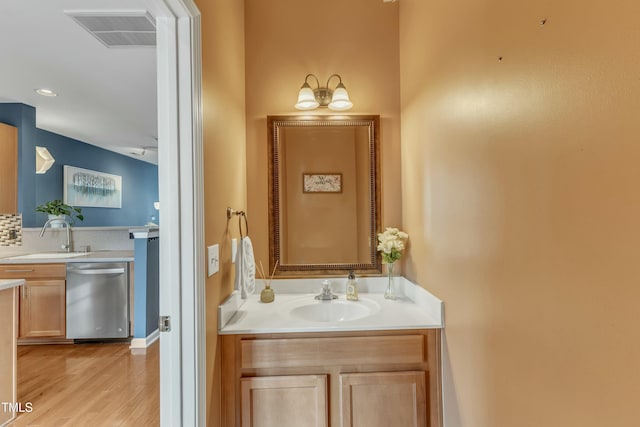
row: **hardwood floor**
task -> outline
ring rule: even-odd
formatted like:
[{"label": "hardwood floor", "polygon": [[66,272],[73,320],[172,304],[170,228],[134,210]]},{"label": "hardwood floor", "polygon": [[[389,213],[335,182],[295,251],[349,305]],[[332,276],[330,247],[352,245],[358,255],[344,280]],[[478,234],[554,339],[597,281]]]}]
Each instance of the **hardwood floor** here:
[{"label": "hardwood floor", "polygon": [[155,342],[145,354],[132,355],[127,343],[18,346],[18,400],[24,409],[28,401],[34,409],[29,413],[23,411],[9,427],[116,426],[154,427],[159,425],[159,343]]}]

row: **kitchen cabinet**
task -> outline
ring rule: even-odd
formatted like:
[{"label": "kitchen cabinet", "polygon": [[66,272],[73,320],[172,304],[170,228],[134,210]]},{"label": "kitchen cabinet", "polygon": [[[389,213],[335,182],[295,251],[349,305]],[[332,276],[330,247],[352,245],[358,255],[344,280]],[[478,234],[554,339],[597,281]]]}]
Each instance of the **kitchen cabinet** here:
[{"label": "kitchen cabinet", "polygon": [[[10,283],[0,280],[0,392],[0,402],[17,402],[17,360],[16,345],[17,313],[17,301],[18,287],[13,287],[18,283]],[[15,412],[2,408],[0,411],[0,425],[4,425],[15,417]]]},{"label": "kitchen cabinet", "polygon": [[[440,360],[440,329],[414,330],[221,335],[223,397],[222,426],[245,426],[278,427],[289,421],[291,425],[330,426],[401,426],[438,427],[442,425]],[[292,411],[312,414],[310,419],[302,421],[288,417]]]},{"label": "kitchen cabinet", "polygon": [[0,266],[0,278],[21,278],[27,281],[21,288],[19,300],[19,331],[18,335],[19,343],[42,342],[66,340],[65,290],[66,286],[66,268],[64,264],[9,264]]},{"label": "kitchen cabinet", "polygon": [[17,182],[18,162],[18,131],[16,127],[0,123],[0,181],[2,185],[0,189],[0,213],[17,213],[17,196],[18,186]]},{"label": "kitchen cabinet", "polygon": [[56,280],[27,280],[21,293],[20,304],[19,338],[65,337],[65,279],[58,279]]}]

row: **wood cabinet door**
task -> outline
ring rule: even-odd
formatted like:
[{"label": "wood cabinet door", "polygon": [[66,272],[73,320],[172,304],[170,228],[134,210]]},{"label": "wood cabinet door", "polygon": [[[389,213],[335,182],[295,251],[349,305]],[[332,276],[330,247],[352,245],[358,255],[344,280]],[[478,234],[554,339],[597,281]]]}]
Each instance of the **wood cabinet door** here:
[{"label": "wood cabinet door", "polygon": [[41,337],[63,337],[66,335],[65,294],[65,280],[52,280],[34,281],[28,280],[21,291],[20,302],[20,329],[19,334],[20,338]]},{"label": "wood cabinet door", "polygon": [[254,377],[241,379],[241,427],[328,427],[327,384],[327,375],[299,375],[291,376]]},{"label": "wood cabinet door", "polygon": [[[17,372],[16,345],[16,327],[17,321],[16,316],[17,312],[16,299],[16,291],[20,288],[12,288],[10,289],[0,290],[0,398],[0,402],[17,402],[16,386]],[[0,410],[0,425],[4,425],[8,421],[14,417],[15,413],[2,407]]]},{"label": "wood cabinet door", "polygon": [[0,188],[0,213],[17,213],[17,199],[18,181],[17,177],[18,153],[18,133],[17,128],[0,122],[0,181],[2,184]]},{"label": "wood cabinet door", "polygon": [[342,427],[427,427],[426,408],[425,373],[421,371],[401,372],[359,373],[340,375],[341,393],[341,413]]}]

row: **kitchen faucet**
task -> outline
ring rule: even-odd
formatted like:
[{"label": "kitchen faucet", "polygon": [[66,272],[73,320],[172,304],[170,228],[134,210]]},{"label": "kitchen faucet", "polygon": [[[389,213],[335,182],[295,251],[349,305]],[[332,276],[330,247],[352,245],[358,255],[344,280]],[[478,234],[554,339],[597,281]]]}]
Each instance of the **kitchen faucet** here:
[{"label": "kitchen faucet", "polygon": [[56,218],[51,218],[46,221],[42,228],[40,233],[40,237],[44,237],[43,236],[46,230],[47,226],[53,222],[60,222],[66,224],[66,244],[62,244],[61,247],[63,249],[67,251],[65,252],[70,252],[71,248],[70,231],[70,223],[66,219]]}]

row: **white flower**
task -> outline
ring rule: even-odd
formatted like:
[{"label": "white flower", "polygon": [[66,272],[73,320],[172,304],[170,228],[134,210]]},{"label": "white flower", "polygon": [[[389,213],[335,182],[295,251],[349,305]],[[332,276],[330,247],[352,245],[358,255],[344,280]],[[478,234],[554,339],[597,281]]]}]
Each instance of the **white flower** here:
[{"label": "white flower", "polygon": [[392,263],[399,260],[405,248],[405,242],[409,237],[407,233],[403,232],[396,228],[391,227],[387,227],[384,232],[378,234],[378,239],[379,243],[377,247],[377,250],[382,253],[383,261],[386,263]]}]

